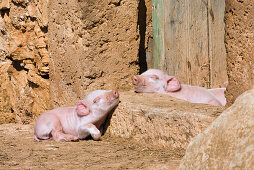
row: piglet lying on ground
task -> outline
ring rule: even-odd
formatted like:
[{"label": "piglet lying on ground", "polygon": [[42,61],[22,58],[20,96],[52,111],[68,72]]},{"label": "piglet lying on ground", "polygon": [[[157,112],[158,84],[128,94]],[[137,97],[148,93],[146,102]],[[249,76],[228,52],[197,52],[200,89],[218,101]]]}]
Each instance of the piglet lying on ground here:
[{"label": "piglet lying on ground", "polygon": [[34,133],[34,140],[46,140],[52,138],[57,141],[76,141],[79,139],[83,139],[90,135],[91,135],[94,140],[98,140],[101,136],[101,126],[104,122],[108,114],[119,102],[119,93],[115,90],[110,91],[102,90],[97,90],[91,92],[86,96],[84,100],[79,101],[75,107],[63,107],[54,109],[47,112],[41,115],[38,119],[35,126]]},{"label": "piglet lying on ground", "polygon": [[212,93],[220,102],[224,107],[226,105],[226,101],[225,94],[224,94],[226,90],[226,88],[215,88],[213,89],[208,89],[208,91]]},{"label": "piglet lying on ground", "polygon": [[132,82],[135,88],[136,93],[137,92],[154,93],[160,93],[167,94],[173,97],[191,102],[192,103],[203,103],[218,106],[222,105],[222,103],[210,92],[206,89],[201,87],[182,84],[180,84],[179,80],[175,77],[174,76],[170,76],[166,74],[160,70],[154,69],[150,69],[140,75],[134,76],[132,78]]}]

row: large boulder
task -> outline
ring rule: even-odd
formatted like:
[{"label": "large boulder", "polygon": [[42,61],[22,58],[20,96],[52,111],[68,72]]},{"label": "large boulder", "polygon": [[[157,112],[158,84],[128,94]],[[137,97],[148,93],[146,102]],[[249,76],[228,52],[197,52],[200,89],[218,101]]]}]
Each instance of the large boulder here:
[{"label": "large boulder", "polygon": [[222,113],[205,131],[194,138],[190,143],[187,149],[184,157],[181,162],[179,169],[237,169],[253,169],[254,165],[254,89],[246,92],[236,99],[235,103],[229,108]]},{"label": "large boulder", "polygon": [[111,117],[109,124],[107,128],[106,135],[117,136],[125,138],[131,138],[139,142],[160,146],[168,148],[176,154],[183,157],[186,148],[193,137],[205,130],[211,123],[224,109],[224,107],[217,107],[204,104],[194,104],[181,100],[172,98],[171,96],[159,94],[138,93],[130,92],[120,93],[120,103]]}]

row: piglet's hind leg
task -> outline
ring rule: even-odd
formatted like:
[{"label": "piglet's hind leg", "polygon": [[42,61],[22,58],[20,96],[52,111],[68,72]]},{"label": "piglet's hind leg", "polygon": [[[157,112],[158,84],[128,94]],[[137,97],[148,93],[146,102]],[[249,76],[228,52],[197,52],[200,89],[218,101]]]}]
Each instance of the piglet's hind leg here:
[{"label": "piglet's hind leg", "polygon": [[78,138],[74,136],[67,134],[66,134],[61,131],[60,131],[53,129],[51,133],[54,140],[57,141],[78,141]]},{"label": "piglet's hind leg", "polygon": [[78,138],[72,135],[63,133],[61,124],[62,123],[58,122],[54,125],[54,127],[51,132],[51,134],[54,140],[57,141],[78,141]]}]

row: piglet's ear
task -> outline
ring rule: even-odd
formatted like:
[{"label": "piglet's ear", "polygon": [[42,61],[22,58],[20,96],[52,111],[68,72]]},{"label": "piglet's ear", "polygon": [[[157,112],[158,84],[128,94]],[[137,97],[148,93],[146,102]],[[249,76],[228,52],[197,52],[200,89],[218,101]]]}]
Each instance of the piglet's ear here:
[{"label": "piglet's ear", "polygon": [[177,91],[181,88],[181,85],[179,81],[176,77],[172,76],[170,77],[168,77],[167,80],[167,85],[165,90],[168,92],[172,92]]},{"label": "piglet's ear", "polygon": [[77,114],[80,116],[85,116],[89,114],[90,112],[88,105],[88,104],[83,101],[79,101],[76,108]]}]

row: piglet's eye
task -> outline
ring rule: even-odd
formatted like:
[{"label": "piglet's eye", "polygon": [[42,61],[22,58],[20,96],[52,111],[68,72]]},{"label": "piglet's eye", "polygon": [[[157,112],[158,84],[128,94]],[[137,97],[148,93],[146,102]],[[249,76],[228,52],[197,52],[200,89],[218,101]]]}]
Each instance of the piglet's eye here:
[{"label": "piglet's eye", "polygon": [[98,103],[99,102],[101,98],[100,97],[96,97],[93,101],[93,103]]},{"label": "piglet's eye", "polygon": [[156,80],[160,78],[156,75],[152,75],[152,76],[149,77]]}]

